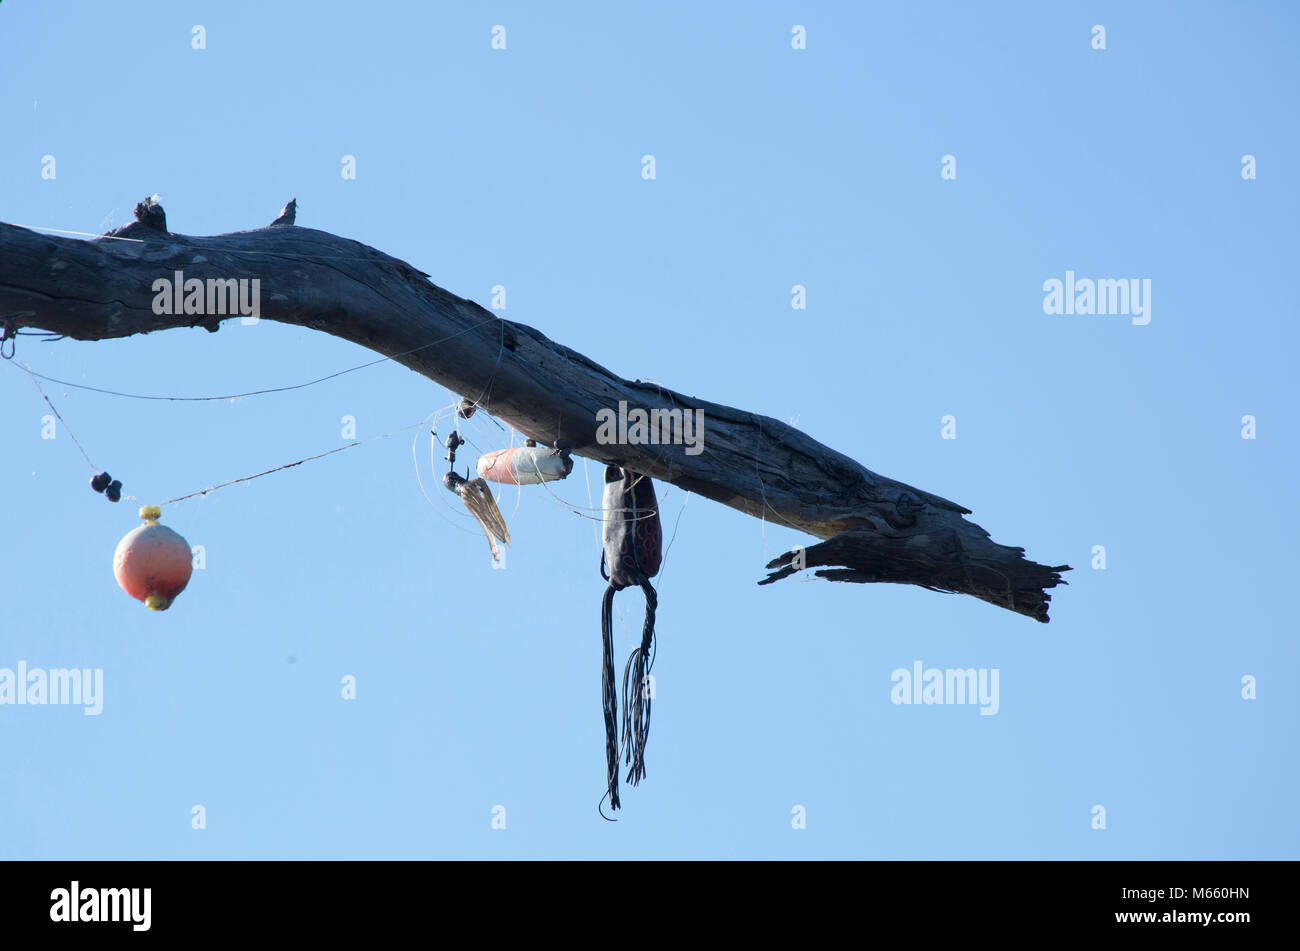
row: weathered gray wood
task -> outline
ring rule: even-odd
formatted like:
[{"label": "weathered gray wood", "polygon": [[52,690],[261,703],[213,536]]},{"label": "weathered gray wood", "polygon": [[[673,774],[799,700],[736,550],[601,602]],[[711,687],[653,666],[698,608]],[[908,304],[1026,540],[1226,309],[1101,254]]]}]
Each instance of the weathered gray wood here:
[{"label": "weathered gray wood", "polygon": [[[1045,622],[1050,594],[1068,566],[1048,567],[1023,559],[1023,549],[995,544],[984,530],[963,518],[969,509],[876,473],[777,420],[621,377],[526,325],[503,319],[430,283],[427,274],[364,244],[293,224],[295,207],[288,206],[270,227],[205,238],[169,233],[162,207],[140,203],[136,222],[108,234],[131,241],[53,237],[0,222],[0,324],[8,335],[29,326],[81,340],[98,340],[193,325],[217,332],[221,317],[153,314],[154,280],[183,270],[185,278],[260,278],[263,318],[313,328],[373,349],[464,396],[544,445],[563,437],[576,453],[600,462],[628,467],[745,512],[831,541],[778,558],[764,584],[786,576],[802,564],[843,566],[817,573],[832,580],[903,583],[968,594]],[[680,446],[598,444],[596,410],[617,407],[620,400],[644,409],[703,409],[705,422],[704,452],[691,456]]]}]

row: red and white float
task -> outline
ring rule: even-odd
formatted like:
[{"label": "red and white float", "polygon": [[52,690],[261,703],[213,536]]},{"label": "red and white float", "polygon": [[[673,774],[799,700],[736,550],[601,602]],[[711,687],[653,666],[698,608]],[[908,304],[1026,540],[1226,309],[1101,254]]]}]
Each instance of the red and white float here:
[{"label": "red and white float", "polygon": [[573,470],[573,462],[567,451],[561,452],[550,448],[534,446],[527,446],[493,451],[480,457],[477,464],[477,472],[480,477],[489,481],[511,485],[529,485],[565,479]]},{"label": "red and white float", "polygon": [[187,585],[191,577],[193,567],[191,549],[187,541],[175,531],[158,523],[161,513],[157,506],[144,506],[139,513],[146,523],[128,533],[119,543],[114,554],[113,565],[116,580],[123,590],[152,610],[166,610]]}]

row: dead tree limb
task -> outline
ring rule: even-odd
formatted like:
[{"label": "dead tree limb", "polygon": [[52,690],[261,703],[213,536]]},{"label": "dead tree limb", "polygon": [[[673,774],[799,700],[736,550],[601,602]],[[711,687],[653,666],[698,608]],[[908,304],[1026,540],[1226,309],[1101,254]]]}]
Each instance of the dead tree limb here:
[{"label": "dead tree limb", "polygon": [[[877,474],[783,422],[619,376],[530,327],[504,319],[431,283],[426,274],[369,246],[322,231],[296,226],[292,201],[269,227],[203,238],[170,233],[161,206],[143,201],[132,224],[89,241],[50,236],[0,222],[0,336],[11,338],[22,327],[36,328],[80,340],[99,340],[180,327],[201,327],[216,333],[223,315],[154,313],[155,281],[182,272],[186,279],[260,279],[261,317],[316,329],[370,348],[449,388],[546,446],[563,437],[580,456],[640,472],[745,512],[828,540],[774,560],[765,585],[804,567],[829,566],[816,574],[836,581],[901,583],[970,595],[1046,623],[1051,589],[1068,566],[1048,567],[1025,559],[1023,549],[995,544],[983,529],[961,517],[970,511],[950,501]],[[704,452],[690,456],[682,445],[601,444],[597,440],[597,410],[618,408],[619,401],[648,410],[702,409],[705,422]]]}]

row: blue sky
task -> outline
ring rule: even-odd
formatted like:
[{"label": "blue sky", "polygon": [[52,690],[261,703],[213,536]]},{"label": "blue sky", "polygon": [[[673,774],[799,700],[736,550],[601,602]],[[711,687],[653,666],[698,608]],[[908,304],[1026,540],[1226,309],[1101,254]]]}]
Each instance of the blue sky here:
[{"label": "blue sky", "polygon": [[[504,313],[626,375],[785,420],[877,471],[962,503],[994,538],[1048,564],[1073,564],[1046,626],[972,599],[907,588],[790,580],[759,588],[765,562],[806,537],[659,484],[669,551],[660,579],[658,680],[645,783],[626,792],[617,825],[596,815],[603,784],[597,523],[574,513],[599,497],[600,466],[590,463],[553,489],[502,494],[513,542],[502,572],[429,468],[429,445],[406,433],[165,509],[163,521],[206,550],[206,564],[169,612],[149,613],[115,587],[110,560],[137,507],[97,498],[66,427],[42,440],[45,405],[21,369],[0,366],[0,492],[6,501],[0,563],[0,667],[103,668],[103,713],[66,706],[0,706],[0,858],[1296,858],[1296,634],[1282,603],[1297,574],[1296,427],[1297,14],[1290,4],[711,4],[704,9],[498,3],[467,10],[447,4],[125,4],[24,4],[0,4],[0,221],[94,233],[128,221],[135,202],[159,192],[172,230],[201,236],[262,226],[296,195],[299,224],[361,240],[429,272],[434,283],[488,306],[494,284],[508,290]],[[93,460],[143,501],[159,501],[344,445],[343,416],[363,439],[420,421],[459,397],[391,362],[289,393],[215,402],[146,403],[47,384],[46,391]],[[19,341],[19,357],[49,377],[135,393],[205,396],[299,383],[373,359],[371,351],[293,326],[237,323],[99,343]],[[1045,315],[1043,283],[1077,276],[1151,280],[1151,319]],[[924,666],[999,670],[1000,707],[892,704],[892,671]],[[476,417],[463,458],[510,443],[510,434]],[[639,595],[620,595],[619,660],[639,630]],[[791,309],[793,285],[807,287],[807,310]],[[807,49],[791,49],[793,25],[806,26]],[[356,180],[341,178],[342,156],[356,156]]]}]

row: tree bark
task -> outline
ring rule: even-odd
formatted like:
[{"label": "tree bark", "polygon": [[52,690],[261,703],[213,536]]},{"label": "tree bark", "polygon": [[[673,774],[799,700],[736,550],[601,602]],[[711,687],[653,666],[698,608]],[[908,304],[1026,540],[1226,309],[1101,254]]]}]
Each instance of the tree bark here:
[{"label": "tree bark", "polygon": [[[426,274],[369,246],[322,231],[295,226],[292,202],[269,227],[202,238],[170,233],[161,207],[145,201],[136,207],[136,222],[89,241],[50,236],[0,222],[0,340],[27,326],[79,340],[99,340],[180,327],[201,327],[216,333],[224,316],[153,313],[154,281],[182,271],[186,279],[260,279],[262,318],[313,328],[370,348],[466,397],[545,446],[564,438],[576,454],[640,472],[764,519],[776,521],[828,541],[788,553],[770,563],[765,585],[806,567],[834,566],[815,573],[835,581],[901,583],[966,594],[1046,623],[1051,589],[1068,566],[1048,567],[1025,559],[1023,549],[998,545],[953,502],[875,473],[783,422],[637,381],[628,381],[530,327],[504,319],[431,283]],[[681,445],[602,444],[597,441],[597,410],[617,408],[621,400],[630,408],[704,410],[704,452],[690,456]]]}]

